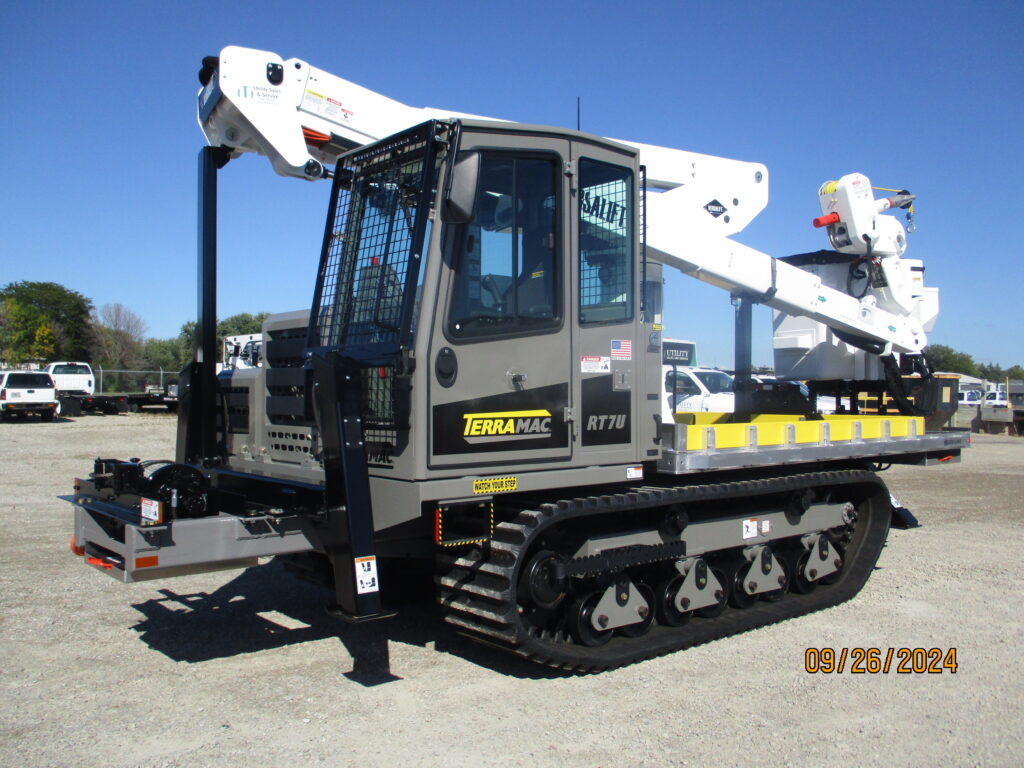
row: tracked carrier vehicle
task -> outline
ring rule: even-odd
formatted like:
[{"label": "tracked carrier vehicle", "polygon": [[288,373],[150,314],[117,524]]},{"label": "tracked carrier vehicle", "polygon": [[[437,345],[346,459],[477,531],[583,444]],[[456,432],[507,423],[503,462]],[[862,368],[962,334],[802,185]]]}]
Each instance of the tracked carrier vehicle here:
[{"label": "tracked carrier vehicle", "polygon": [[554,667],[591,671],[617,666],[843,602],[863,587],[886,539],[893,507],[876,469],[879,464],[957,461],[965,441],[959,434],[926,434],[921,415],[886,415],[689,414],[661,423],[661,267],[645,249],[645,180],[637,148],[575,131],[468,119],[433,120],[343,153],[335,135],[336,170],[311,172],[334,177],[312,310],[270,317],[264,326],[263,367],[230,369],[215,377],[215,247],[212,216],[216,176],[232,149],[207,146],[200,155],[202,205],[199,335],[196,358],[182,382],[177,455],[172,463],[98,459],[91,475],[76,481],[73,548],[93,566],[127,582],[258,564],[259,558],[280,555],[294,570],[332,586],[335,613],[353,621],[383,617],[390,587],[379,580],[381,559],[434,561],[437,599],[448,623],[469,636]]}]

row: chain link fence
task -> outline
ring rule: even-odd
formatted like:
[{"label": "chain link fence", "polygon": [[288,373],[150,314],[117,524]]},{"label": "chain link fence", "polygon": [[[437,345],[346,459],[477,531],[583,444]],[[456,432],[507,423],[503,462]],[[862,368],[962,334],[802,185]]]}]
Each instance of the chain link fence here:
[{"label": "chain link fence", "polygon": [[161,369],[153,370],[129,370],[107,369],[97,366],[94,370],[96,380],[95,385],[96,394],[151,392],[157,391],[164,392],[169,385],[177,385],[180,372]]}]

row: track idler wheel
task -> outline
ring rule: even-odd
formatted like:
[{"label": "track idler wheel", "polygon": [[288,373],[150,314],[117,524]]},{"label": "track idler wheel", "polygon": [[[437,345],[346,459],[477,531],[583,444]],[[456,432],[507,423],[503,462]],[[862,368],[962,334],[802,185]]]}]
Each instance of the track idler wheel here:
[{"label": "track idler wheel", "polygon": [[535,555],[524,568],[520,581],[519,590],[521,594],[526,594],[535,606],[544,609],[551,609],[561,603],[565,596],[564,580],[556,575],[555,566],[565,559],[561,556],[547,550],[543,550]]},{"label": "track idler wheel", "polygon": [[599,630],[594,627],[592,622],[597,605],[603,594],[604,590],[597,590],[586,595],[574,603],[569,609],[567,620],[568,628],[571,635],[577,643],[590,647],[598,647],[607,643],[612,637],[614,629]]}]

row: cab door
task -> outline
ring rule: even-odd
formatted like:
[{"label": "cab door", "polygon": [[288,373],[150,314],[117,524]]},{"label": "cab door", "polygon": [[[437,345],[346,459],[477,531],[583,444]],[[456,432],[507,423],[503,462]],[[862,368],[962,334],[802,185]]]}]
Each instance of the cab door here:
[{"label": "cab door", "polygon": [[643,325],[640,310],[640,273],[636,231],[639,225],[635,157],[582,141],[573,141],[575,198],[573,216],[572,296],[574,317],[575,381],[579,439],[577,459],[600,464],[635,462],[656,456],[660,429],[660,343],[647,342],[655,327]]},{"label": "cab door", "polygon": [[463,135],[461,157],[479,152],[478,184],[470,222],[446,227],[443,238],[444,263],[429,352],[429,468],[479,468],[478,472],[508,471],[528,463],[567,460],[572,458],[572,333],[567,317],[567,183],[564,171],[568,155],[568,141],[549,137],[497,134]]}]

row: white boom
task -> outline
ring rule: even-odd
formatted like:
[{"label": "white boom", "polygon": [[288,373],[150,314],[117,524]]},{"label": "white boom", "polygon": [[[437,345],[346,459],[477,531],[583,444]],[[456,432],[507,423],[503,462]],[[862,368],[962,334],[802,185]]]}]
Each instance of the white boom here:
[{"label": "white boom", "polygon": [[[840,264],[797,267],[729,239],[744,228],[768,205],[768,170],[759,164],[619,140],[638,149],[647,171],[647,251],[655,260],[735,294],[748,294],[776,310],[776,367],[779,375],[803,378],[865,378],[876,372],[861,349],[871,347],[876,352],[920,353],[938,312],[937,289],[924,288],[921,261],[901,259],[907,243],[904,228],[896,218],[881,215],[888,207],[905,207],[913,196],[874,199],[869,179],[857,173],[823,185],[819,193],[823,216],[814,223],[826,227],[834,249],[850,257]],[[411,107],[316,68],[299,59],[284,60],[271,52],[228,46],[215,58],[206,59],[200,77],[204,85],[198,96],[198,121],[210,145],[230,147],[233,156],[250,151],[267,156],[278,174],[312,180],[320,178],[341,153],[432,118],[482,117],[444,110]]]}]

